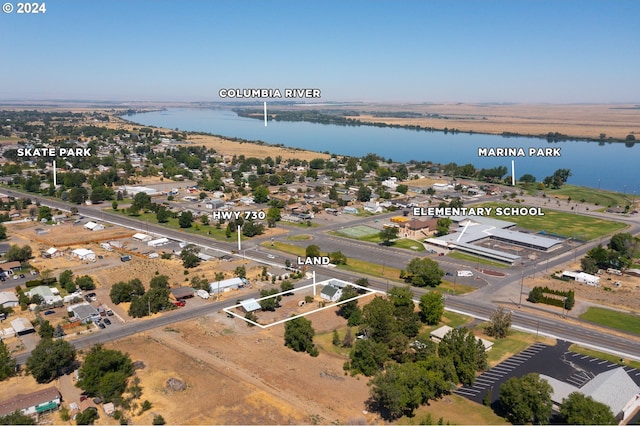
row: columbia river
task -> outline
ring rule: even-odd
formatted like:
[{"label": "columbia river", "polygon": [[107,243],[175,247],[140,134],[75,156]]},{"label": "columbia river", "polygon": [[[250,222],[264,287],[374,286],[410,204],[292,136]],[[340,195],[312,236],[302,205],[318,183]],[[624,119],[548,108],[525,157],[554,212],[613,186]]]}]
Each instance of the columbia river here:
[{"label": "columbia river", "polygon": [[[491,135],[418,131],[409,129],[366,126],[345,126],[298,122],[269,121],[266,128],[262,120],[240,117],[231,110],[174,108],[166,110],[130,115],[122,118],[144,125],[189,131],[205,132],[222,136],[261,141],[315,151],[360,157],[372,153],[401,162],[418,161],[430,161],[443,164],[454,162],[459,165],[472,164],[477,168],[490,168],[504,165],[511,171],[511,159],[515,160],[516,178],[528,173],[534,175],[539,182],[559,168],[569,168],[572,174],[567,183],[583,186],[625,192],[629,194],[640,194],[640,174],[637,169],[640,159],[640,144],[628,146],[623,143],[573,141],[549,142],[545,139],[522,137],[506,137]],[[498,148],[523,147],[527,157],[479,157],[479,148]],[[530,148],[560,148],[561,157],[540,157],[528,155]]]}]

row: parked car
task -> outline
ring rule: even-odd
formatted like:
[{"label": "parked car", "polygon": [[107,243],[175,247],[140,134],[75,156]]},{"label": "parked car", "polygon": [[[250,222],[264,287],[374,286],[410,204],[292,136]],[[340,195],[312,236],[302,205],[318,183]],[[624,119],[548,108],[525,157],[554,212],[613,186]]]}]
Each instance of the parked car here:
[{"label": "parked car", "polygon": [[109,309],[106,312],[108,317],[109,316],[113,316],[114,314],[114,312],[110,309]]},{"label": "parked car", "polygon": [[104,318],[103,322],[105,323],[103,324],[110,325],[111,325],[111,321],[107,318]]},{"label": "parked car", "polygon": [[80,402],[84,401],[88,399],[88,396],[85,394],[81,394],[80,397]]},{"label": "parked car", "polygon": [[20,274],[20,278],[25,278],[25,274]]},{"label": "parked car", "polygon": [[55,311],[53,310],[48,310],[44,312],[44,315],[48,315],[55,314]]},{"label": "parked car", "polygon": [[174,305],[178,307],[183,307],[187,304],[183,301],[177,301],[173,303],[175,304]]},{"label": "parked car", "polygon": [[19,276],[14,274],[13,277],[14,280],[16,280],[20,277]]},{"label": "parked car", "polygon": [[106,327],[104,323],[100,322],[99,321],[98,326],[101,329],[105,329],[105,327]]}]

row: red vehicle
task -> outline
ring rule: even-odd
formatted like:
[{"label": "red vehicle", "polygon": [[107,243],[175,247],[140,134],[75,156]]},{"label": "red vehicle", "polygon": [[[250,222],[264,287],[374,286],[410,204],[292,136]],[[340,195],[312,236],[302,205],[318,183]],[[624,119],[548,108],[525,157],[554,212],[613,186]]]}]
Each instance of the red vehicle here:
[{"label": "red vehicle", "polygon": [[174,302],[174,304],[176,307],[183,307],[187,304],[183,301],[178,301]]}]

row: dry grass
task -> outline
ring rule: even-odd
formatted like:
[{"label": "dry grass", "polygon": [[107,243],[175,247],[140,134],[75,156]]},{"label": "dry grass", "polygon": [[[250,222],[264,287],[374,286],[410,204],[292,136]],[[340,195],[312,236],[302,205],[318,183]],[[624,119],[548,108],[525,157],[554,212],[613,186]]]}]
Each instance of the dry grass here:
[{"label": "dry grass", "polygon": [[361,109],[369,111],[403,111],[424,112],[441,115],[439,117],[417,118],[388,118],[376,117],[366,113],[354,118],[367,122],[381,122],[402,125],[418,125],[426,127],[457,129],[464,132],[470,131],[493,134],[500,134],[504,132],[510,132],[531,135],[537,135],[555,132],[578,137],[598,138],[602,132],[608,137],[624,139],[630,133],[640,133],[640,109],[620,109],[634,107],[630,105],[532,105],[524,104],[502,105],[464,104],[432,104],[434,105],[371,106],[365,105]]}]

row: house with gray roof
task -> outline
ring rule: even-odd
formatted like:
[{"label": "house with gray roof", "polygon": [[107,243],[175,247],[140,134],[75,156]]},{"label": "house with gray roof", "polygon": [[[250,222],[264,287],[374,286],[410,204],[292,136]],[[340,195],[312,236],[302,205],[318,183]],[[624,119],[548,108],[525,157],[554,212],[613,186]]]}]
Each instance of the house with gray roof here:
[{"label": "house with gray roof", "polygon": [[640,388],[630,377],[623,367],[619,367],[599,374],[585,384],[580,388],[574,386],[551,377],[541,375],[540,377],[546,380],[552,387],[552,400],[556,409],[562,404],[564,398],[574,392],[578,392],[608,406],[618,421],[623,421],[628,419],[640,406]]},{"label": "house with gray roof", "polygon": [[101,318],[97,309],[93,306],[87,303],[83,303],[76,305],[70,306],[67,308],[68,312],[72,312],[75,319],[83,323],[92,321],[92,320]]}]

